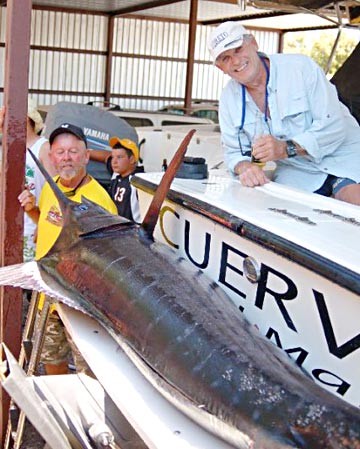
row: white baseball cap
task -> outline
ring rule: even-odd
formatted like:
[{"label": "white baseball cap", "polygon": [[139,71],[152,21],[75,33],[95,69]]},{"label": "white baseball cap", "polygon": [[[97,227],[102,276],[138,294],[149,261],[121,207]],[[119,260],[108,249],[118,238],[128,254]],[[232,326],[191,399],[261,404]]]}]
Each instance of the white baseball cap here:
[{"label": "white baseball cap", "polygon": [[209,37],[208,42],[208,47],[214,62],[220,54],[227,50],[239,47],[242,45],[244,36],[249,34],[247,30],[238,22],[232,21],[228,21],[221,24],[216,28],[212,32]]}]

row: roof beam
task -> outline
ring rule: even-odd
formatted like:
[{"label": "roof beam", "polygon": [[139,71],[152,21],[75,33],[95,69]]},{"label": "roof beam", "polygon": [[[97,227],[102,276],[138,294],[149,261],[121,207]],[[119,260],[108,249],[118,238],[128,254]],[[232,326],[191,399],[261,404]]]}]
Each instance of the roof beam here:
[{"label": "roof beam", "polygon": [[154,0],[156,1],[143,2],[145,3],[135,5],[130,7],[127,7],[111,12],[112,17],[113,16],[119,16],[145,10],[167,5],[180,2],[184,0]]},{"label": "roof beam", "polygon": [[259,19],[264,18],[268,18],[293,14],[293,13],[284,12],[280,11],[267,11],[265,12],[261,12],[253,14],[245,14],[240,16],[234,17],[234,16],[226,18],[208,20],[200,21],[199,24],[204,25],[216,25],[229,20],[234,21],[241,21]]},{"label": "roof beam", "polygon": [[189,109],[191,105],[192,95],[193,79],[194,63],[195,41],[196,37],[197,17],[198,4],[198,0],[191,0],[190,10],[189,29],[188,47],[187,66],[186,78],[185,95],[185,102],[184,106]]}]

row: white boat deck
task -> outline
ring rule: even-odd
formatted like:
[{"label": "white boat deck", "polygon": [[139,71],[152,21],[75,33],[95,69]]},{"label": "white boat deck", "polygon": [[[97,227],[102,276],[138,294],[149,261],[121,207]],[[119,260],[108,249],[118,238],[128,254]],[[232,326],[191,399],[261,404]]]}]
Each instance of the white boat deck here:
[{"label": "white boat deck", "polygon": [[[302,191],[271,182],[265,186],[254,188],[243,187],[238,180],[227,175],[221,176],[223,172],[219,170],[219,176],[214,169],[208,179],[201,180],[181,179],[177,178],[172,182],[171,191],[185,195],[203,203],[204,208],[214,208],[220,213],[231,215],[233,220],[243,220],[277,235],[310,251],[334,262],[356,273],[360,273],[359,255],[360,251],[360,207],[352,205],[318,195],[306,193]],[[156,186],[161,181],[162,173],[146,173],[136,176]]]},{"label": "white boat deck", "polygon": [[[59,313],[74,341],[102,386],[141,438],[146,444],[149,449],[232,449],[231,445],[211,434],[192,421],[160,395],[149,382],[145,379],[116,342],[99,323],[87,316],[64,305],[57,305]],[[129,441],[129,447],[141,447],[139,446],[132,446]]]}]

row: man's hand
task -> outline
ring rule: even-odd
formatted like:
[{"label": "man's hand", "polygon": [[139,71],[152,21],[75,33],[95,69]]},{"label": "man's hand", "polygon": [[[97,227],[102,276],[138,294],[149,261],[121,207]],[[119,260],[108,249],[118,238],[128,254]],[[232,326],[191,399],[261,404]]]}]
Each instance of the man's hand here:
[{"label": "man's hand", "polygon": [[261,186],[271,181],[266,177],[266,176],[263,170],[255,164],[251,164],[250,162],[239,162],[235,168],[235,172],[238,174],[242,185],[249,187]]},{"label": "man's hand", "polygon": [[262,162],[274,161],[287,158],[287,153],[286,149],[287,145],[285,141],[276,139],[273,135],[263,135],[259,136],[253,144],[252,153],[254,157]]},{"label": "man's hand", "polygon": [[18,197],[20,204],[24,209],[27,212],[29,212],[36,208],[36,199],[34,195],[30,193],[26,188]]}]

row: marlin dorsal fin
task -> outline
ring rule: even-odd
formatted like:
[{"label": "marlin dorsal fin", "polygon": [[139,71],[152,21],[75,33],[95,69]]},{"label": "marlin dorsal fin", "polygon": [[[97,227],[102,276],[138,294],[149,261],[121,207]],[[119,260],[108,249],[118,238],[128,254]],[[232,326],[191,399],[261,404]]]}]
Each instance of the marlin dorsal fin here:
[{"label": "marlin dorsal fin", "polygon": [[152,201],[144,219],[140,227],[148,239],[153,239],[153,234],[158,218],[162,204],[169,190],[170,186],[183,159],[190,141],[196,130],[194,129],[189,131],[181,143],[170,163],[156,191]]}]

